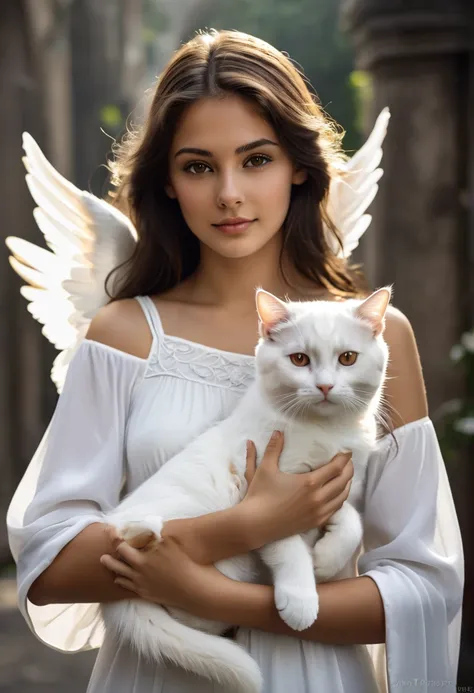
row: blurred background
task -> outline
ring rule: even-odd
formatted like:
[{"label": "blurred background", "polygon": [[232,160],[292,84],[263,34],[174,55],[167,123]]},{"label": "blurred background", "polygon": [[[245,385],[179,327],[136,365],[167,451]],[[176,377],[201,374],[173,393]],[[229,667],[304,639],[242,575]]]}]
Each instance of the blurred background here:
[{"label": "blurred background", "polygon": [[[466,556],[466,582],[462,646],[458,685],[474,687],[474,511],[474,217],[474,2],[468,0],[201,0],[1,0],[0,7],[0,211],[2,237],[17,235],[42,245],[42,237],[34,223],[21,160],[21,132],[30,132],[59,171],[80,187],[103,197],[108,185],[105,163],[114,138],[119,138],[127,123],[139,121],[147,104],[147,92],[173,51],[197,30],[206,28],[237,29],[256,35],[288,53],[305,71],[327,112],[346,129],[345,147],[349,154],[360,146],[382,107],[390,106],[392,116],[384,149],[384,175],[373,211],[373,222],[354,258],[364,266],[370,285],[395,284],[394,302],[413,323],[422,358],[432,418],[437,426],[463,534]],[[0,514],[3,518],[14,490],[44,432],[56,402],[56,391],[48,376],[55,353],[40,332],[18,291],[22,283],[9,267],[3,242],[0,247]],[[0,526],[0,693],[84,692],[95,653],[64,656],[42,646],[28,631],[15,609],[14,571],[2,519]]]}]

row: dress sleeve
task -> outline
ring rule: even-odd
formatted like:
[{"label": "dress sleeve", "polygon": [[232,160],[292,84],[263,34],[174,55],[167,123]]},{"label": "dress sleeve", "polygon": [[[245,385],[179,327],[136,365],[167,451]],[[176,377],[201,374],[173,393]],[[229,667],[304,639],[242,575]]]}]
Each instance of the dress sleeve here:
[{"label": "dress sleeve", "polygon": [[69,367],[64,387],[47,430],[11,502],[7,516],[7,524],[11,551],[16,562],[19,607],[31,630],[46,644],[60,650],[75,651],[99,646],[103,635],[98,606],[90,604],[55,604],[35,607],[27,598],[28,590],[34,581],[53,561],[62,548],[87,526],[103,520],[103,514],[117,505],[121,492],[125,463],[125,430],[133,388],[140,380],[145,361],[96,342],[85,340],[80,346]]},{"label": "dress sleeve", "polygon": [[381,687],[392,693],[411,688],[420,693],[428,693],[435,687],[454,693],[456,689],[456,678],[459,652],[463,579],[463,554],[460,531],[449,483],[433,425],[428,417],[396,429],[393,436],[384,437],[369,462],[364,513],[364,549],[358,561],[358,574],[369,576],[376,582],[384,604],[386,623],[386,646],[369,646]]}]

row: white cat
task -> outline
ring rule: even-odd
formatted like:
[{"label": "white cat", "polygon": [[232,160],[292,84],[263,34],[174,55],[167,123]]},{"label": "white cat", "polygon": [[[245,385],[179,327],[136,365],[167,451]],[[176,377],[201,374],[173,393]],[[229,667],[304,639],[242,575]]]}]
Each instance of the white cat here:
[{"label": "white cat", "polygon": [[[353,451],[354,474],[349,499],[332,517],[323,534],[317,529],[272,543],[259,550],[260,557],[271,570],[275,591],[275,603],[283,620],[296,631],[312,625],[318,614],[316,579],[328,580],[342,570],[359,547],[362,537],[361,510],[367,459],[376,442],[376,419],[388,358],[388,349],[382,337],[385,313],[390,299],[390,290],[384,287],[363,300],[285,303],[260,289],[256,295],[261,335],[256,351],[256,379],[229,417],[206,431],[121,502],[106,518],[126,540],[151,529],[159,538],[165,520],[193,517],[227,508],[239,502],[245,494],[246,439],[254,441],[260,460],[273,430],[284,430],[285,442],[280,461],[281,471],[296,473],[312,470],[328,462],[338,451]],[[230,624],[212,622],[139,600],[102,605],[105,625],[147,657],[156,660],[164,658],[188,670],[224,684],[229,691],[257,693],[263,684],[257,663],[239,645],[219,636]],[[255,578],[255,557],[251,554],[218,562],[217,568],[232,579],[251,581]]]}]

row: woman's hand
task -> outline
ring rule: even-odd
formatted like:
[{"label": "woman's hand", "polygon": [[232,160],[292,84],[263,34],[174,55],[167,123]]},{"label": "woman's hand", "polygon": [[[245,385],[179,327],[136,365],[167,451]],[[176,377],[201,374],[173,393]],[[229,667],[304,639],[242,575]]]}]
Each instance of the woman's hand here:
[{"label": "woman's hand", "polygon": [[[219,560],[245,551],[240,534],[236,537],[231,531],[237,519],[247,527],[243,535],[252,534],[253,548],[316,527],[323,527],[348,497],[353,471],[350,454],[340,454],[315,471],[298,475],[279,472],[278,463],[283,447],[283,435],[279,434],[269,442],[261,462],[257,470],[255,445],[248,445],[246,478],[249,485],[247,495],[238,507],[190,520],[176,520],[165,523],[161,541],[156,541],[153,535],[137,537],[131,544],[121,541],[112,526],[110,530],[116,555],[103,555],[100,563],[117,575],[115,583],[131,592],[131,598],[137,596],[152,602],[181,608],[192,613],[201,614],[202,606],[211,604],[224,576],[212,565],[206,564],[208,552],[200,550],[197,538],[224,544],[214,549],[218,556],[211,559]],[[221,516],[219,524],[213,520],[216,514]],[[233,518],[238,509],[239,515]]]},{"label": "woman's hand", "polygon": [[349,495],[353,472],[352,457],[350,453],[341,453],[332,458],[328,463],[311,472],[300,474],[288,474],[280,471],[278,465],[279,457],[283,449],[284,439],[283,433],[277,431],[271,438],[258,468],[256,466],[256,450],[252,441],[248,442],[246,479],[250,486],[243,501],[252,517],[256,527],[261,527],[263,544],[315,528],[323,528],[330,518],[342,505]]},{"label": "woman's hand", "polygon": [[116,575],[114,582],[131,592],[130,599],[138,597],[148,601],[167,606],[181,608],[192,613],[199,606],[212,600],[212,596],[215,592],[215,585],[221,575],[213,565],[206,566],[200,565],[193,561],[172,536],[165,536],[161,541],[157,541],[152,534],[146,539],[136,542],[134,546],[119,539],[114,528],[109,529],[115,549],[115,555],[104,554],[100,560],[101,564]]}]

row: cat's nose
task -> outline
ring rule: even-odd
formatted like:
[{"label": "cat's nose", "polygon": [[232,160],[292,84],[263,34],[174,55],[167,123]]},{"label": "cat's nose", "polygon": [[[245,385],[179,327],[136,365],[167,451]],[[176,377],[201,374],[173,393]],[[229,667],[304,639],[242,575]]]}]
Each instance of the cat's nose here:
[{"label": "cat's nose", "polygon": [[326,398],[327,398],[329,391],[335,386],[331,385],[317,384],[317,388],[321,390]]}]

